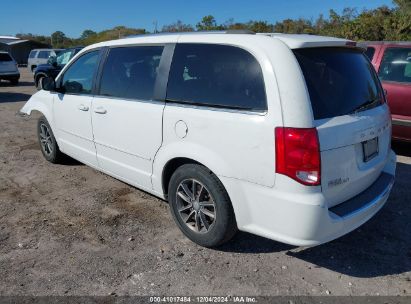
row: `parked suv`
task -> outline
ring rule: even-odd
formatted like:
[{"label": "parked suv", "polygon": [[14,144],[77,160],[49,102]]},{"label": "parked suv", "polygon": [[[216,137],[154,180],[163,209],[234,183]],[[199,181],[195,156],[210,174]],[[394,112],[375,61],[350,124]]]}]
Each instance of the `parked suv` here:
[{"label": "parked suv", "polygon": [[375,72],[362,50],[354,46],[352,41],[310,35],[248,34],[220,33],[202,33],[148,35],[99,43],[85,48],[67,64],[56,79],[43,78],[43,89],[33,95],[21,110],[27,116],[35,109],[43,114],[38,123],[38,136],[44,158],[53,163],[61,161],[64,154],[156,196],[168,200],[173,218],[184,234],[193,241],[204,246],[216,246],[229,240],[238,229],[290,244],[308,246],[320,244],[344,235],[367,221],[385,204],[394,181],[396,157],[390,148],[391,121],[381,85]]},{"label": "parked suv", "polygon": [[28,62],[27,67],[28,68],[30,72],[34,72],[35,68],[40,65],[42,64],[46,64],[49,58],[50,57],[54,56],[54,57],[58,55],[61,50],[62,49],[33,49],[29,54]]},{"label": "parked suv", "polygon": [[18,84],[19,79],[20,75],[16,61],[13,58],[8,52],[0,51],[0,80],[6,80],[10,81],[14,85]]},{"label": "parked suv", "polygon": [[49,58],[47,64],[42,64],[37,67],[34,72],[34,80],[35,86],[39,89],[41,89],[41,79],[45,77],[51,77],[55,79],[59,73],[68,62],[72,58],[84,47],[76,47],[74,48],[70,48],[62,51],[56,56],[58,57],[53,57],[53,56]]},{"label": "parked suv", "polygon": [[411,142],[411,42],[368,42],[366,54],[370,59],[378,74],[387,93],[388,104],[390,108],[392,116],[392,126],[393,138],[400,140]]}]

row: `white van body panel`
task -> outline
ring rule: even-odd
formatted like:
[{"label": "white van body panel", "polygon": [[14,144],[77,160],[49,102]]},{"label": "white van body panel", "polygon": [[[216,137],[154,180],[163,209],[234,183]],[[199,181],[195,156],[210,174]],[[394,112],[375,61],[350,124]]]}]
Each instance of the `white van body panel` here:
[{"label": "white van body panel", "polygon": [[[370,110],[360,112],[354,115],[348,115],[316,121],[319,136],[321,144],[321,155],[323,167],[322,170],[322,190],[328,203],[329,208],[358,194],[362,191],[367,188],[377,179],[386,163],[390,152],[391,128],[391,119],[389,113],[388,107],[385,103],[384,105]],[[362,142],[376,137],[379,137],[379,152],[376,157],[367,162],[363,162]]]},{"label": "white van body panel", "polygon": [[[110,174],[118,176],[123,176],[128,180],[134,181],[134,185],[149,190],[152,186],[151,180],[153,160],[157,151],[160,147],[162,142],[162,130],[163,110],[165,106],[164,102],[138,102],[130,100],[119,100],[115,98],[99,97],[95,97],[93,101],[91,112],[91,118],[93,122],[93,132],[98,162],[100,167]],[[103,114],[99,113],[102,110],[107,112]]]},{"label": "white van body panel", "polygon": [[41,90],[32,95],[20,111],[21,114],[30,116],[33,111],[37,111],[43,114],[49,123],[53,130],[57,130],[54,124],[53,105],[53,101],[55,93],[52,93],[47,91]]},{"label": "white van body panel", "polygon": [[[55,130],[54,132],[61,151],[82,162],[90,166],[94,167],[98,166],[96,154],[96,150],[93,133],[93,129],[90,110],[92,106],[93,97],[85,95],[54,94],[53,105],[53,111]],[[88,109],[84,111],[80,108],[85,108]]]}]

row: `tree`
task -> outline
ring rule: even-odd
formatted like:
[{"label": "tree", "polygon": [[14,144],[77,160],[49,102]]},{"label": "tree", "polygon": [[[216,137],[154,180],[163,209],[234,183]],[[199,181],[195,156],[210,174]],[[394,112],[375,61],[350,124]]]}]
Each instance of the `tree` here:
[{"label": "tree", "polygon": [[163,26],[162,28],[162,32],[190,32],[194,31],[194,29],[191,25],[187,24],[184,24],[181,20],[177,20],[177,22],[167,25]]},{"label": "tree", "polygon": [[[162,32],[205,31],[235,29],[244,29],[259,32],[302,33],[345,38],[356,40],[411,40],[411,0],[393,0],[394,8],[383,6],[370,10],[363,10],[359,13],[354,8],[345,8],[340,14],[331,9],[327,18],[321,14],[314,20],[301,18],[297,19],[286,19],[272,24],[266,21],[256,20],[251,20],[247,22],[235,22],[232,18],[219,25],[213,15],[204,16],[195,26],[184,23],[180,20],[162,27]],[[50,36],[41,36],[28,33],[22,33],[15,35],[22,39],[32,40],[47,44],[51,41],[53,47],[63,48],[78,45],[89,45],[98,42],[121,38],[133,35],[147,33],[145,29],[133,28],[118,26],[113,28],[99,32],[95,32],[89,29],[84,30],[79,38],[74,39],[66,37],[62,31],[56,31]]]},{"label": "tree", "polygon": [[97,33],[89,29],[86,30],[85,29],[80,37],[80,39],[88,39],[88,38],[96,35]]},{"label": "tree", "polygon": [[411,14],[411,1],[409,0],[393,0],[394,4],[401,10],[405,13],[410,14]]},{"label": "tree", "polygon": [[199,23],[197,23],[196,27],[198,31],[204,31],[219,30],[223,30],[224,28],[225,27],[221,25],[217,25],[215,18],[211,15],[207,15],[206,17],[205,15]]},{"label": "tree", "polygon": [[65,34],[61,31],[55,31],[51,36],[51,41],[53,48],[64,48],[65,46],[65,42],[67,38],[66,38]]},{"label": "tree", "polygon": [[256,33],[263,33],[272,32],[273,28],[273,25],[267,23],[267,21],[251,21],[247,24],[247,28],[252,31]]}]

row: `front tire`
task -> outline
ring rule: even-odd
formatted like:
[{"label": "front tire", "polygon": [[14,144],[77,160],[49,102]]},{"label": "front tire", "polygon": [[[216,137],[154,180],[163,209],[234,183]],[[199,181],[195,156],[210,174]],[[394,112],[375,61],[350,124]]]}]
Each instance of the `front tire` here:
[{"label": "front tire", "polygon": [[178,168],[171,177],[168,190],[168,198],[172,215],[177,225],[180,229],[189,239],[198,244],[205,247],[213,247],[221,245],[231,239],[237,231],[237,226],[233,209],[229,197],[220,180],[208,169],[202,165],[192,164],[186,164]]},{"label": "front tire", "polygon": [[46,118],[43,116],[39,118],[37,128],[38,138],[41,150],[43,155],[46,160],[52,163],[60,163],[64,156],[59,149],[58,145],[51,128]]},{"label": "front tire", "polygon": [[36,81],[36,88],[37,90],[41,90],[42,88],[42,79],[46,76],[39,76]]}]

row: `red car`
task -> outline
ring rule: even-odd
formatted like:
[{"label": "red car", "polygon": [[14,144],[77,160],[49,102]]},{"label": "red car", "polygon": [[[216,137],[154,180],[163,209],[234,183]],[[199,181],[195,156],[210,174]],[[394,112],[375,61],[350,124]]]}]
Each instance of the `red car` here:
[{"label": "red car", "polygon": [[366,54],[370,59],[380,78],[383,86],[386,91],[388,103],[391,111],[393,128],[392,133],[393,138],[400,140],[411,142],[411,42],[366,42],[367,47]]}]

